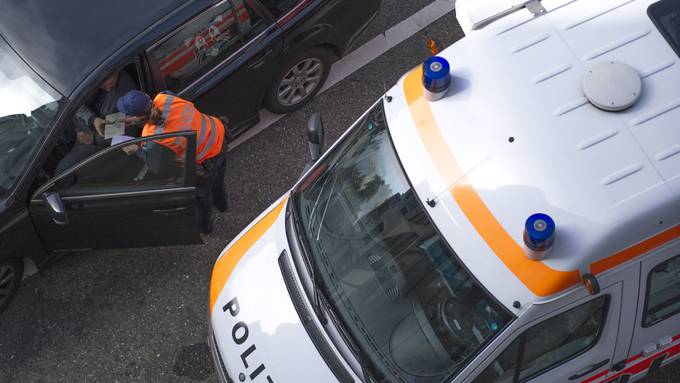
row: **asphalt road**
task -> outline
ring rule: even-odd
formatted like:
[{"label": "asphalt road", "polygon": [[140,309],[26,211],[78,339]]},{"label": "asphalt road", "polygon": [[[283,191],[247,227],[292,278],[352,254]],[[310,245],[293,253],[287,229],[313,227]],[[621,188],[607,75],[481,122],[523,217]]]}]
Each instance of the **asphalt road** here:
[{"label": "asphalt road", "polygon": [[[307,150],[304,132],[307,118],[315,111],[322,111],[328,142],[332,142],[369,106],[404,73],[428,57],[427,39],[432,36],[442,47],[452,43],[463,36],[451,12],[319,96],[301,111],[288,115],[255,137],[230,152],[227,184],[232,204],[230,212],[216,215],[216,229],[204,245],[183,247],[84,252],[70,255],[25,281],[15,301],[0,318],[0,382],[100,382],[215,382],[215,377],[206,342],[208,287],[211,267],[222,249],[237,233],[293,184],[307,161]],[[364,42],[409,16],[430,2],[426,0],[384,0],[383,9],[364,36]],[[645,383],[680,382],[680,364],[658,374]]]}]

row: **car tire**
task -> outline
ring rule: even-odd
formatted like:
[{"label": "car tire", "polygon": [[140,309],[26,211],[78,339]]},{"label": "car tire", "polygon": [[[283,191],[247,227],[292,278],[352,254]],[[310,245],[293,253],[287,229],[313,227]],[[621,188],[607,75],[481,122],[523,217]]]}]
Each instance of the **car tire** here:
[{"label": "car tire", "polygon": [[19,258],[13,258],[11,259],[0,260],[0,313],[2,313],[9,304],[16,294],[23,277],[23,260]]},{"label": "car tire", "polygon": [[289,113],[300,108],[315,96],[322,87],[328,76],[332,62],[332,55],[328,50],[321,47],[317,47],[293,56],[287,60],[281,71],[275,79],[274,84],[265,95],[264,104],[269,111],[280,114]]}]

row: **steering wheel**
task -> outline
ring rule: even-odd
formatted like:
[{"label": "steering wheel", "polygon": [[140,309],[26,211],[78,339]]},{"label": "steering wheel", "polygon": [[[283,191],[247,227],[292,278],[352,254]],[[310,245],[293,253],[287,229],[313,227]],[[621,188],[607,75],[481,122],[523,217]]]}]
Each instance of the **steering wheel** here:
[{"label": "steering wheel", "polygon": [[473,326],[491,331],[491,327],[488,322],[477,307],[471,307],[458,316],[452,314],[461,312],[455,308],[461,304],[451,297],[438,304],[438,315],[448,336],[455,342],[462,345],[474,345],[473,340],[476,340],[471,330]]}]

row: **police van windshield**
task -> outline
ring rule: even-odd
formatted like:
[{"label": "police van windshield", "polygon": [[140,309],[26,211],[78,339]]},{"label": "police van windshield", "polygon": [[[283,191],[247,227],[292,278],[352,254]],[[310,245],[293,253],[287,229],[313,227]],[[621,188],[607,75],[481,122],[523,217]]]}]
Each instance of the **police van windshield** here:
[{"label": "police van windshield", "polygon": [[512,318],[472,277],[433,225],[403,173],[393,148],[386,124],[382,103],[378,103],[333,152],[321,162],[294,194],[293,201],[302,229],[301,238],[315,266],[319,288],[344,330],[350,335],[369,364],[370,372],[377,381],[412,382],[439,382],[460,370],[470,358],[503,329]]},{"label": "police van windshield", "polygon": [[34,75],[6,44],[0,37],[0,198],[6,197],[33,157],[39,143],[44,137],[59,111],[60,105],[58,101],[61,97]]}]

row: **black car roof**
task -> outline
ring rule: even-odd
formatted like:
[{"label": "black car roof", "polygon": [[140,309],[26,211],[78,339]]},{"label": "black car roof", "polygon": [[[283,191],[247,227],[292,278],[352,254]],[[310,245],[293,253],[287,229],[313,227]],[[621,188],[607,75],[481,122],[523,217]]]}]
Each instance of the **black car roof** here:
[{"label": "black car roof", "polygon": [[35,71],[60,92],[65,95],[70,95],[79,83],[99,65],[131,39],[182,5],[192,1],[185,0],[3,0],[0,15],[0,33],[14,49]]}]

